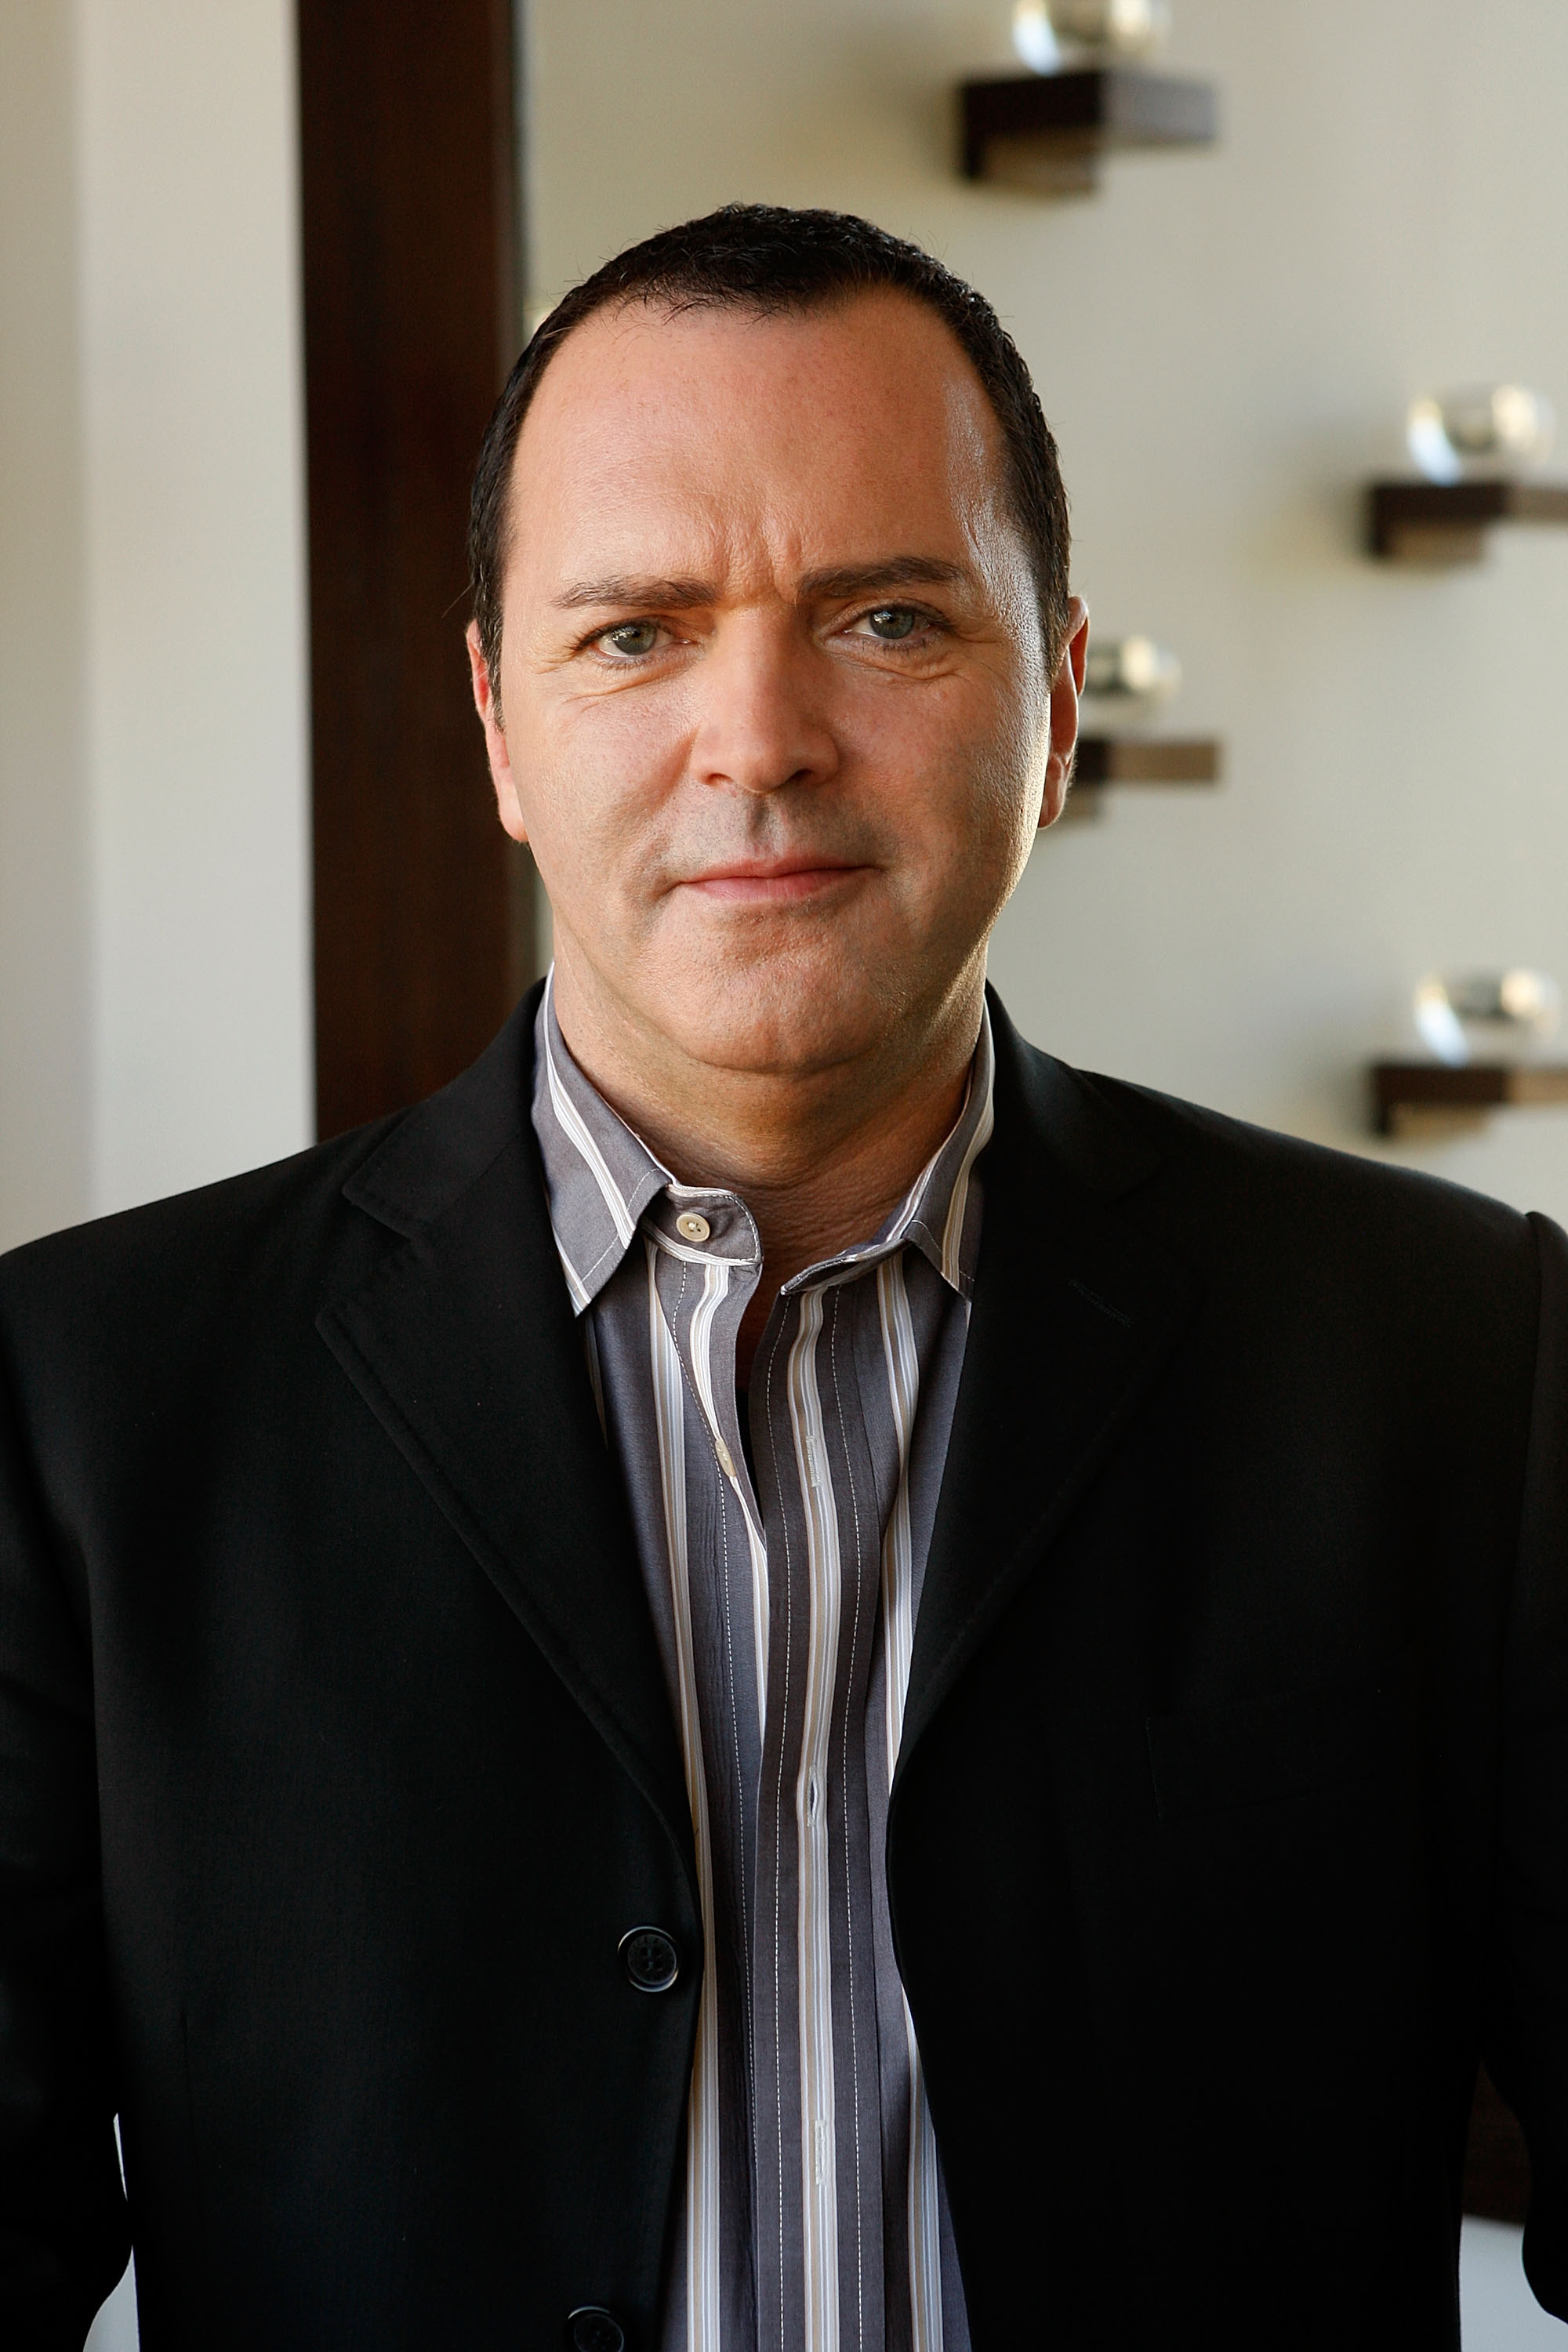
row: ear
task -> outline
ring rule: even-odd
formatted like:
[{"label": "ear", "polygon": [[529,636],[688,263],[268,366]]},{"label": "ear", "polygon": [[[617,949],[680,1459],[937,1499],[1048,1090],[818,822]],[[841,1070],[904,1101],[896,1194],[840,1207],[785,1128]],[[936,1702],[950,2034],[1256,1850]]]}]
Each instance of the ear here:
[{"label": "ear", "polygon": [[500,822],[508,835],[521,845],[528,837],[515,782],[498,698],[480,642],[477,624],[471,621],[466,633],[474,701],[485,733],[488,760]]},{"label": "ear", "polygon": [[1087,606],[1081,598],[1073,596],[1068,607],[1068,632],[1050,693],[1050,742],[1039,824],[1042,830],[1056,821],[1064,807],[1078,739],[1079,702],[1085,678],[1089,618]]}]

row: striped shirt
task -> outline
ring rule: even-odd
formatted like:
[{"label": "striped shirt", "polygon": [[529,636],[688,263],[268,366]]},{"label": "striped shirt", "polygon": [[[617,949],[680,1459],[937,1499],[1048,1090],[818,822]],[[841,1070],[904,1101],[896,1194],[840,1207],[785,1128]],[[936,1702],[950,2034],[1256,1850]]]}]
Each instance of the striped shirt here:
[{"label": "striped shirt", "polygon": [[743,1398],[736,1393],[736,1335],[763,1267],[757,1226],[734,1192],[679,1184],[599,1095],[565,1050],[547,986],[537,1018],[534,1106],[553,1230],[610,1451],[624,1478],[683,1753],[695,1837],[705,1947],[679,2231],[661,2342],[671,2352],[968,2352],[963,2294],[913,2029],[894,1958],[883,1856],[917,1606],[965,1341],[982,1213],[976,1162],[991,1133],[993,1055],[987,1017],[959,1122],[878,1234],[793,1277],[775,1300]]}]

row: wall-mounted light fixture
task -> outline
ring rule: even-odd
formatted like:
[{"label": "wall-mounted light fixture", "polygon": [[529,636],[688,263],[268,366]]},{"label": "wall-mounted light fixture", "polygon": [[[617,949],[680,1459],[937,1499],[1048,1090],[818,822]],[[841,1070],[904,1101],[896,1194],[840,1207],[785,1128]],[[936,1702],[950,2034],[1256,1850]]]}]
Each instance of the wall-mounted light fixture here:
[{"label": "wall-mounted light fixture", "polygon": [[1085,728],[1079,740],[1072,788],[1064,814],[1078,821],[1100,814],[1104,786],[1114,784],[1157,785],[1213,785],[1220,780],[1222,748],[1217,739],[1166,736],[1151,731],[1152,721],[1180,688],[1183,668],[1177,656],[1145,635],[1117,638],[1091,638],[1087,656],[1085,684]]},{"label": "wall-mounted light fixture", "polygon": [[1100,158],[1111,150],[1205,145],[1217,136],[1217,104],[1211,84],[1150,73],[1138,62],[1156,50],[1170,25],[1167,0],[1019,0],[1012,17],[1013,45],[1027,73],[963,85],[963,168],[966,176],[1050,196],[1089,194],[1098,184]]},{"label": "wall-mounted light fixture", "polygon": [[1368,513],[1369,546],[1374,555],[1389,560],[1448,566],[1481,561],[1489,530],[1500,522],[1568,525],[1568,485],[1524,478],[1550,456],[1555,435],[1555,414],[1545,394],[1509,382],[1468,392],[1423,396],[1413,402],[1406,416],[1406,445],[1423,479],[1376,482],[1371,488]]},{"label": "wall-mounted light fixture", "polygon": [[1013,42],[1021,61],[1039,74],[1058,70],[1064,61],[1064,53],[1085,52],[1089,56],[1146,58],[1162,47],[1171,26],[1171,10],[1166,0],[1017,0],[1013,14]]},{"label": "wall-mounted light fixture", "polygon": [[1177,656],[1148,636],[1136,635],[1118,639],[1092,639],[1088,651],[1084,691],[1087,696],[1110,698],[1152,706],[1172,698],[1182,683],[1182,666]]},{"label": "wall-mounted light fixture", "polygon": [[1426,976],[1414,992],[1413,1016],[1417,1034],[1435,1059],[1425,1062],[1380,1061],[1372,1070],[1373,1118],[1378,1132],[1395,1137],[1443,1136],[1472,1131],[1500,1107],[1568,1106],[1568,1066],[1539,1058],[1559,1024],[1563,999],[1556,981],[1542,971],[1518,967],[1499,972]]},{"label": "wall-mounted light fixture", "polygon": [[1558,983],[1549,974],[1525,968],[1513,968],[1504,971],[1458,975],[1431,974],[1420,981],[1415,992],[1412,1013],[1418,1035],[1438,1060],[1451,1066],[1463,1066],[1473,1060],[1477,1045],[1516,1056],[1531,1052],[1553,1036],[1561,1018],[1562,998]]},{"label": "wall-mounted light fixture", "polygon": [[1406,445],[1418,470],[1433,483],[1448,484],[1466,478],[1494,478],[1542,464],[1550,456],[1555,440],[1556,420],[1553,406],[1543,394],[1514,383],[1444,396],[1423,395],[1411,404],[1406,420]]}]

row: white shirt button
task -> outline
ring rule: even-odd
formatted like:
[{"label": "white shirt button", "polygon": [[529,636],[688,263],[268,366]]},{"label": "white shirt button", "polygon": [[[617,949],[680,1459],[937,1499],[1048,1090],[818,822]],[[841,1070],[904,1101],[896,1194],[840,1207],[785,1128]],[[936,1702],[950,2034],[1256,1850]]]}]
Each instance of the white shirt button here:
[{"label": "white shirt button", "polygon": [[715,1447],[717,1457],[723,1474],[733,1482],[738,1483],[734,1462],[725,1442],[721,1438],[715,1438]]},{"label": "white shirt button", "polygon": [[709,1221],[697,1212],[688,1211],[679,1215],[676,1221],[676,1229],[682,1238],[693,1244],[700,1244],[708,1241],[711,1230]]}]

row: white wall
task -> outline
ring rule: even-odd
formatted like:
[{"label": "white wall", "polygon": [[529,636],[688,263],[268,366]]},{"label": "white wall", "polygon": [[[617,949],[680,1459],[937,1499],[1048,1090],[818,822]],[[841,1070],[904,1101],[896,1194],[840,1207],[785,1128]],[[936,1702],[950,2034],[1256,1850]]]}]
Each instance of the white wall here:
[{"label": "white wall", "polygon": [[91,1198],[87,782],[84,753],[83,590],[73,115],[75,66],[68,9],[39,4],[0,8],[0,1244],[86,1213]]},{"label": "white wall", "polygon": [[304,536],[291,6],[279,0],[30,0],[0,15],[0,1247],[77,1217],[193,1184],[300,1147],[310,1136]]},{"label": "white wall", "polygon": [[[303,497],[290,0],[14,0],[0,9],[0,1248],[77,1218],[199,1181],[300,1147],[310,1136]],[[94,2330],[94,2352],[127,2352],[136,2332],[128,2283]]]},{"label": "white wall", "polygon": [[95,1206],[120,1206],[299,1149],[310,1136],[304,539],[292,6],[279,0],[77,0],[95,943]]},{"label": "white wall", "polygon": [[[1481,572],[1426,578],[1371,565],[1357,548],[1360,484],[1397,461],[1404,405],[1416,391],[1512,374],[1554,394],[1568,417],[1568,308],[1561,299],[1568,164],[1560,100],[1568,80],[1568,14],[1557,0],[1330,0],[1275,8],[1249,0],[1178,0],[1170,67],[1212,74],[1223,87],[1224,143],[1212,154],[1119,160],[1097,200],[1062,205],[963,184],[952,172],[952,86],[968,71],[1010,68],[1005,0],[531,0],[531,292],[538,301],[652,226],[736,197],[845,205],[928,244],[995,300],[1032,364],[1060,439],[1076,515],[1078,582],[1106,634],[1142,627],[1179,649],[1188,677],[1172,727],[1224,735],[1229,769],[1221,793],[1116,794],[1105,823],[1066,829],[1042,845],[997,937],[993,971],[1028,1034],[1071,1057],[1349,1148],[1368,1150],[1362,1072],[1375,1053],[1405,1045],[1408,994],[1427,969],[1535,962],[1568,981],[1568,796],[1554,656],[1568,620],[1568,533],[1509,534]],[[1394,1155],[1568,1218],[1568,1113],[1511,1112],[1476,1139]]]},{"label": "white wall", "polygon": [[1521,2231],[1508,2225],[1469,2217],[1464,2223],[1461,2256],[1461,2328],[1464,2352],[1561,2352],[1565,2340],[1562,2324],[1542,2310],[1529,2291],[1521,2265]]}]

